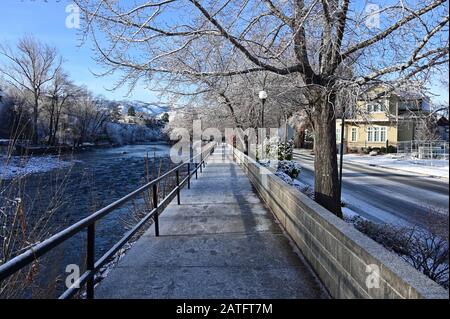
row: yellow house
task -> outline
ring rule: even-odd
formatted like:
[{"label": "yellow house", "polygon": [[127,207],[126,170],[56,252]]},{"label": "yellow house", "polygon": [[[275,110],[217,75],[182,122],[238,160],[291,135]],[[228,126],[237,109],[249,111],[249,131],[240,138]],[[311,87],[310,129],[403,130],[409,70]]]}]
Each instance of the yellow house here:
[{"label": "yellow house", "polygon": [[[399,141],[410,141],[416,139],[417,131],[420,126],[420,119],[430,112],[430,106],[429,99],[421,93],[399,89],[374,100],[368,99],[365,101],[361,100],[356,103],[356,107],[352,111],[353,115],[349,118],[345,118],[344,137],[344,144],[347,150],[355,151],[366,148],[380,148],[390,146],[396,147]],[[341,119],[336,119],[336,138],[338,144],[341,140]],[[372,90],[370,94],[380,92],[380,88]]]}]

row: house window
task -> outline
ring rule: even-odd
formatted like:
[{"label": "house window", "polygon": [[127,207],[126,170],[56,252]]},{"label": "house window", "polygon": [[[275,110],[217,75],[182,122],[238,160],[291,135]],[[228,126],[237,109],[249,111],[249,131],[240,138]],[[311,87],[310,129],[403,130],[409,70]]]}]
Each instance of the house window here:
[{"label": "house window", "polygon": [[379,128],[374,128],[373,132],[374,131],[373,137],[374,141],[379,141],[380,133],[379,135],[380,131]]},{"label": "house window", "polygon": [[369,127],[368,130],[368,136],[367,140],[370,142],[374,141],[373,140],[373,129],[374,129],[373,127]]},{"label": "house window", "polygon": [[341,137],[341,128],[337,128],[336,131],[336,141],[339,141],[340,143]]},{"label": "house window", "polygon": [[385,142],[387,133],[386,135],[387,130],[386,127],[369,127],[367,131],[367,138],[368,142]]},{"label": "house window", "polygon": [[385,142],[386,140],[386,127],[380,127],[380,140],[381,142]]},{"label": "house window", "polygon": [[383,108],[381,104],[379,103],[371,103],[367,105],[367,111],[370,113],[378,112],[382,112],[383,110]]},{"label": "house window", "polygon": [[398,107],[400,111],[410,110],[411,111],[418,110],[422,109],[427,108],[426,103],[424,106],[424,103],[420,100],[409,100],[407,101],[403,101],[399,102],[399,106]]},{"label": "house window", "polygon": [[357,128],[353,127],[351,130],[351,140],[352,142],[356,142],[357,140]]}]

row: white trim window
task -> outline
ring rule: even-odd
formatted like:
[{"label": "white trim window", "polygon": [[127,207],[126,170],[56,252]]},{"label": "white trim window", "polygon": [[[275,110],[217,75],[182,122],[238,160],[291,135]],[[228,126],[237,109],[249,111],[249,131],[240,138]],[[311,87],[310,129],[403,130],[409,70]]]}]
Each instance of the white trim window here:
[{"label": "white trim window", "polygon": [[367,105],[367,111],[370,113],[384,112],[383,107],[380,103],[370,103],[368,104]]},{"label": "white trim window", "polygon": [[387,138],[387,128],[385,127],[380,127],[380,141],[382,142],[386,142]]},{"label": "white trim window", "polygon": [[371,126],[373,127],[368,127],[367,132],[367,141],[370,142],[384,142],[386,141],[387,133],[387,129],[386,127],[382,127],[376,126],[377,127]]},{"label": "white trim window", "polygon": [[371,127],[368,127],[367,132],[367,140],[368,142],[372,142],[373,140],[373,129],[375,128]]},{"label": "white trim window", "polygon": [[341,139],[341,128],[336,128],[336,141],[340,143]]},{"label": "white trim window", "polygon": [[356,127],[352,127],[351,130],[351,140],[352,142],[356,142],[357,140],[357,129]]}]

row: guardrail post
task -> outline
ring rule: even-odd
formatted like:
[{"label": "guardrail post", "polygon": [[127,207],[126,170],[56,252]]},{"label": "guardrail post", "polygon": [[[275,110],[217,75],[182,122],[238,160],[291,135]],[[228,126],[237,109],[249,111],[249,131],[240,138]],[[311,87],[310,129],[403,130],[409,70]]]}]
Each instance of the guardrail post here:
[{"label": "guardrail post", "polygon": [[200,173],[202,173],[203,158],[203,153],[201,153],[200,156]]},{"label": "guardrail post", "polygon": [[198,163],[195,163],[195,179],[198,179],[198,165],[199,167]]},{"label": "guardrail post", "polygon": [[90,276],[87,281],[86,286],[86,299],[94,299],[94,282],[95,276],[94,272],[95,260],[95,223],[93,223],[88,226],[87,231],[87,248],[86,265],[86,269],[91,272]]},{"label": "guardrail post", "polygon": [[177,202],[179,206],[180,204],[180,190],[179,173],[179,169],[177,169],[176,172],[176,176],[177,198]]},{"label": "guardrail post", "polygon": [[153,207],[156,208],[154,219],[155,227],[155,236],[159,237],[159,226],[158,207],[158,198],[157,183],[153,184]]},{"label": "guardrail post", "polygon": [[187,163],[188,173],[188,189],[190,189],[190,180],[191,176],[190,171],[190,162]]},{"label": "guardrail post", "polygon": [[208,156],[207,154],[206,156],[204,155],[203,167],[205,168],[206,166],[206,160]]}]

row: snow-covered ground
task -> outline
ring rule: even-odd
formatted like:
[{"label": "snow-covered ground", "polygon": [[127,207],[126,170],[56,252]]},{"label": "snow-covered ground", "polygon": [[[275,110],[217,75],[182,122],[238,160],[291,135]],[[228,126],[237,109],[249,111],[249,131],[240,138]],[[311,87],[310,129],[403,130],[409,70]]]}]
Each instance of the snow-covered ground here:
[{"label": "snow-covered ground", "polygon": [[379,155],[375,156],[355,154],[344,154],[344,161],[348,161],[370,165],[399,170],[434,176],[449,178],[449,160],[444,160],[406,159],[395,154]]},{"label": "snow-covered ground", "polygon": [[[295,178],[291,178],[288,174],[284,173],[281,169],[275,170],[275,175],[277,176],[289,185],[294,187],[298,190],[312,199],[314,199],[314,190],[312,184],[314,183],[308,184]],[[343,207],[342,212],[344,216],[344,219],[349,221],[356,217],[360,217],[366,219],[359,214],[355,211],[348,207]],[[261,161],[259,163],[265,167],[269,167],[270,163],[271,162]],[[352,200],[354,203],[354,199],[351,199],[347,197],[343,199],[346,204],[346,200]],[[297,163],[292,161],[290,162]]]},{"label": "snow-covered ground", "polygon": [[[448,179],[431,178],[426,176],[420,176],[406,172],[401,174],[395,174],[394,169],[400,172],[400,168],[382,169],[376,169],[367,163],[355,165],[349,160],[344,160],[342,201],[346,204],[342,212],[350,217],[356,214],[371,221],[379,223],[388,223],[400,226],[412,227],[416,225],[422,225],[424,221],[423,216],[430,211],[436,211],[448,215]],[[314,182],[314,157],[307,152],[297,152],[294,157],[302,166],[301,172],[297,179],[313,188]],[[367,156],[357,156],[363,160]]]},{"label": "snow-covered ground", "polygon": [[73,164],[70,162],[61,160],[56,156],[47,156],[25,157],[13,156],[8,159],[5,157],[0,156],[0,179],[8,180],[17,177],[24,176],[30,174],[46,172],[50,171],[54,169],[62,168],[71,166]]}]

